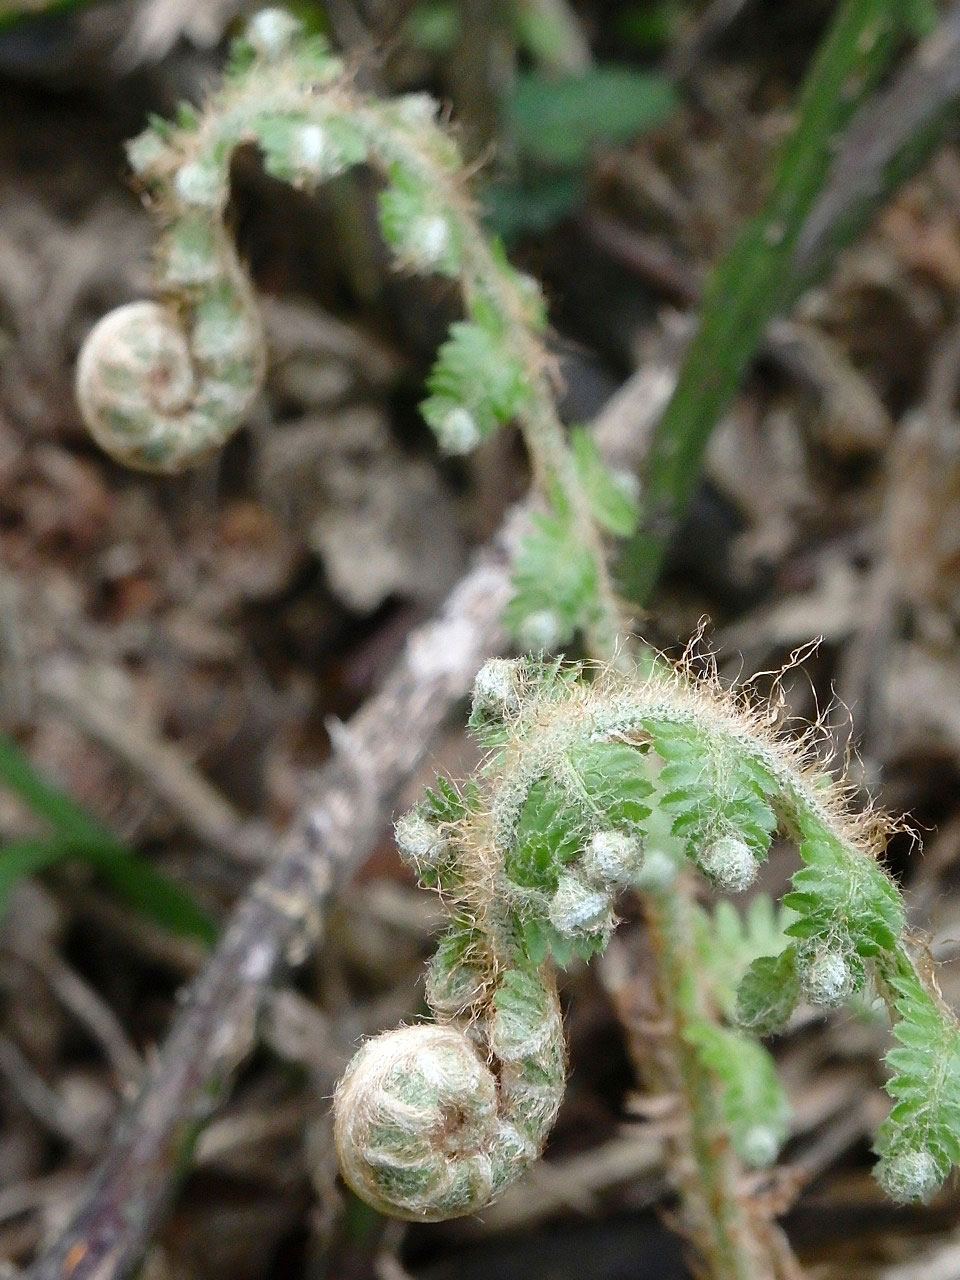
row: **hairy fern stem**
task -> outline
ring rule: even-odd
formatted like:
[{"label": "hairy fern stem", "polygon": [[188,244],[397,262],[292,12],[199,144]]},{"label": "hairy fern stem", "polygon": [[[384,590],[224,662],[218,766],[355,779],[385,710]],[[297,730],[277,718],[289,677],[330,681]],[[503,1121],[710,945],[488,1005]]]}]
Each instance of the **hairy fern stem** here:
[{"label": "hairy fern stem", "polygon": [[663,1049],[670,1086],[685,1106],[681,1133],[671,1140],[675,1148],[669,1169],[679,1195],[682,1230],[698,1251],[709,1275],[720,1280],[777,1280],[775,1261],[768,1237],[769,1223],[759,1223],[740,1187],[744,1173],[734,1151],[720,1101],[724,1082],[706,1065],[689,1037],[690,1027],[717,1016],[704,999],[702,979],[691,960],[696,954],[691,916],[692,888],[682,879],[664,893],[648,892],[644,898],[644,913],[658,970],[658,1001],[669,1030],[664,1038]]}]

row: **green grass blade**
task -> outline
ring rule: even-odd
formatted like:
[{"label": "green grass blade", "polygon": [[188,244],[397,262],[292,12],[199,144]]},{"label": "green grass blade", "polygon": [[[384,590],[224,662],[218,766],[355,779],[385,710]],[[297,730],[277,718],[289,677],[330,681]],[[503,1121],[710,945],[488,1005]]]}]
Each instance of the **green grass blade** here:
[{"label": "green grass blade", "polygon": [[15,841],[0,849],[0,920],[6,912],[12,891],[20,880],[46,868],[67,856],[68,850],[63,841],[55,839],[41,840]]},{"label": "green grass blade", "polygon": [[698,483],[704,450],[716,422],[735,394],[757,350],[768,321],[790,297],[793,288],[792,259],[801,228],[827,178],[838,138],[853,114],[883,73],[909,24],[904,0],[843,0],[823,41],[802,90],[795,128],[781,153],[771,194],[762,212],[750,222],[712,276],[702,307],[700,325],[688,351],[676,389],[654,435],[645,478],[643,519],[637,532],[626,544],[620,566],[621,585],[629,599],[645,604],[660,573],[669,540],[687,510]]},{"label": "green grass blade", "polygon": [[178,934],[193,937],[209,945],[216,939],[216,925],[185,891],[112,836],[77,803],[43,779],[11,739],[0,734],[0,783],[16,793],[36,815],[46,820],[56,833],[51,838],[13,842],[0,850],[0,917],[5,910],[13,885],[22,878],[66,859],[80,859],[92,865],[122,900],[148,918]]},{"label": "green grass blade", "polygon": [[110,842],[109,834],[79,805],[67,795],[47,783],[37,772],[28,759],[8,736],[0,734],[0,782],[19,796],[37,816],[44,818],[59,835],[81,842],[85,841],[89,843]]}]

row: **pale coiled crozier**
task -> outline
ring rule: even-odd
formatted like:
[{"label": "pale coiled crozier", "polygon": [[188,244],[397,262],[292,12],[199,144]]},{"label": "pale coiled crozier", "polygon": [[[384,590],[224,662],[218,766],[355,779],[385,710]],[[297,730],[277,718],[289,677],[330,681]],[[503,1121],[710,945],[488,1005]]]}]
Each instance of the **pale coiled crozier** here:
[{"label": "pale coiled crozier", "polygon": [[205,299],[189,339],[175,305],[148,301],[130,303],[107,314],[90,332],[79,357],[76,380],[78,402],[86,425],[97,443],[116,460],[133,469],[171,474],[198,463],[220,448],[241,423],[259,389],[263,375],[264,346],[256,308],[223,286],[213,298]]},{"label": "pale coiled crozier", "polygon": [[534,975],[514,973],[506,979],[505,997],[495,1003],[485,1028],[479,1023],[422,1024],[389,1031],[365,1043],[347,1069],[335,1097],[335,1139],[343,1177],[359,1196],[384,1213],[411,1220],[435,1221],[472,1213],[488,1205],[539,1156],[560,1104],[564,1085],[564,1038],[555,992]]}]

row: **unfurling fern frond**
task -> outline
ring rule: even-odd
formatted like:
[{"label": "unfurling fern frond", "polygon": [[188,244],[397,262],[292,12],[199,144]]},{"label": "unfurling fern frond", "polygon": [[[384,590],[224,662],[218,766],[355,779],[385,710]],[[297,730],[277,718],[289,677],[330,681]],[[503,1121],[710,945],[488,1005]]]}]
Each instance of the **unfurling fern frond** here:
[{"label": "unfurling fern frond", "polygon": [[579,538],[576,520],[566,503],[555,499],[553,512],[534,516],[532,531],[527,535],[516,554],[513,567],[514,596],[505,612],[505,621],[521,647],[536,653],[550,650],[569,642],[579,629],[587,627],[596,607],[597,587],[595,562]]},{"label": "unfurling fern frond", "polygon": [[898,1018],[892,1031],[900,1046],[888,1052],[886,1061],[893,1074],[886,1087],[896,1103],[878,1135],[877,1150],[880,1155],[878,1178],[891,1195],[900,1200],[926,1199],[941,1185],[953,1166],[960,1165],[960,1028],[942,1005],[937,994],[924,985],[903,951],[884,959],[884,972]]},{"label": "unfurling fern frond", "polygon": [[446,450],[453,453],[467,452],[498,428],[516,418],[528,404],[531,393],[527,373],[521,360],[508,350],[509,332],[492,306],[479,301],[475,306],[473,319],[452,324],[448,340],[441,346],[437,362],[428,381],[430,396],[422,405],[423,415]]},{"label": "unfurling fern frond", "polygon": [[[453,1110],[423,1110],[421,1156],[408,1130],[401,1145],[377,1144],[377,1124],[401,1104],[381,1090],[393,1032],[363,1048],[337,1101],[340,1115],[354,1107],[373,1118],[363,1131],[350,1127],[345,1173],[358,1193],[411,1218],[475,1210],[537,1158],[563,1091],[563,1050],[551,968],[604,949],[615,924],[618,898],[625,888],[639,888],[660,902],[670,899],[683,862],[723,887],[738,889],[749,883],[776,830],[798,843],[802,863],[781,913],[760,898],[742,920],[727,906],[696,916],[682,985],[704,983],[711,1004],[739,1027],[711,1022],[685,988],[673,1003],[685,1021],[677,1030],[719,1086],[722,1113],[735,1150],[746,1165],[769,1163],[788,1132],[788,1108],[770,1056],[746,1031],[764,1034],[781,1028],[801,997],[829,1006],[855,993],[868,971],[889,1000],[899,1046],[889,1054],[895,1105],[879,1136],[880,1178],[897,1197],[926,1198],[960,1158],[960,1030],[912,958],[899,891],[877,862],[883,839],[879,821],[857,825],[837,787],[809,765],[800,747],[777,735],[733,695],[664,665],[644,679],[537,662],[495,660],[478,674],[471,725],[489,751],[488,761],[464,793],[446,784],[397,826],[401,846],[422,862],[424,883],[439,885],[455,920],[430,970],[426,996],[445,1032],[465,1037],[463,1089],[475,1087],[475,1056],[491,1066],[497,1106],[488,1107],[488,1083],[476,1088],[484,1135],[473,1112],[451,1129]],[[396,1042],[400,1063],[418,1032],[428,1055],[436,1028],[405,1028]],[[450,1153],[439,1200],[426,1194],[437,1180],[436,1142]]]},{"label": "unfurling fern frond", "polygon": [[538,284],[512,267],[499,243],[489,240],[475,214],[456,142],[438,120],[438,104],[420,92],[385,101],[360,92],[353,77],[321,38],[307,36],[285,10],[264,10],[234,44],[222,87],[199,108],[184,107],[174,123],[156,119],[128,148],[129,161],[162,226],[157,258],[157,301],[133,303],[109,314],[90,332],[78,362],[77,388],[80,410],[97,443],[124,465],[147,471],[175,472],[205,460],[232,436],[249,412],[263,379],[267,352],[254,293],[226,225],[231,159],[238,147],[255,145],[270,176],[309,192],[357,165],[370,165],[384,181],[377,205],[382,236],[399,269],[449,278],[460,285],[463,313],[441,346],[421,411],[443,450],[457,455],[470,451],[502,425],[516,421],[524,437],[538,482],[557,501],[517,578],[563,586],[556,598],[520,607],[518,631],[542,650],[584,627],[591,652],[608,659],[616,650],[621,614],[610,581],[601,531],[630,532],[635,504],[624,485],[609,475],[586,436],[571,450],[557,414],[544,344],[545,306]]},{"label": "unfurling fern frond", "polygon": [[787,947],[789,940],[786,931],[795,917],[788,908],[780,907],[765,893],[756,893],[742,913],[730,900],[722,899],[710,910],[698,910],[694,918],[697,961],[710,985],[712,999],[726,1020],[745,1025],[738,1011],[738,996],[745,978],[755,964],[772,958]]}]

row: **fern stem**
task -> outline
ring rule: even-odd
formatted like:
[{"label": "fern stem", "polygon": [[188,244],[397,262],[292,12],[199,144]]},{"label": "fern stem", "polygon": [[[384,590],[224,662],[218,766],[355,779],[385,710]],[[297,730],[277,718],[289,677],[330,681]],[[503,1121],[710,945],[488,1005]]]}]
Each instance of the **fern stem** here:
[{"label": "fern stem", "polygon": [[663,1053],[672,1088],[684,1099],[687,1125],[669,1165],[682,1201],[683,1230],[699,1251],[711,1280],[775,1280],[777,1270],[774,1253],[738,1184],[742,1175],[720,1107],[719,1084],[685,1035],[692,1023],[717,1017],[704,997],[704,984],[695,967],[692,889],[683,877],[666,892],[644,894],[645,916],[656,962],[660,1005],[670,1030],[664,1041]]},{"label": "fern stem", "polygon": [[623,611],[616,596],[602,540],[574,464],[561,424],[548,394],[544,394],[524,422],[524,437],[536,470],[541,475],[546,492],[557,486],[570,505],[582,544],[589,552],[594,562],[597,588],[594,615],[584,624],[584,636],[588,652],[593,658],[611,663],[626,673],[635,669],[623,624]]},{"label": "fern stem", "polygon": [[[560,492],[573,514],[581,543],[593,560],[597,588],[595,613],[584,625],[587,650],[593,658],[613,663],[628,670],[623,623],[623,611],[615,593],[607,553],[557,411],[549,375],[547,357],[539,336],[533,333],[512,280],[499,271],[489,244],[470,216],[464,238],[464,282],[469,303],[471,293],[485,289],[494,293],[499,310],[506,322],[509,347],[522,361],[531,391],[530,403],[518,415],[518,421],[532,466],[534,489],[547,496]],[[452,203],[457,194],[454,188],[448,198]]]}]

